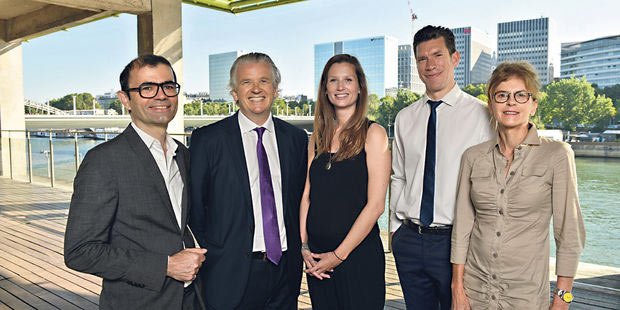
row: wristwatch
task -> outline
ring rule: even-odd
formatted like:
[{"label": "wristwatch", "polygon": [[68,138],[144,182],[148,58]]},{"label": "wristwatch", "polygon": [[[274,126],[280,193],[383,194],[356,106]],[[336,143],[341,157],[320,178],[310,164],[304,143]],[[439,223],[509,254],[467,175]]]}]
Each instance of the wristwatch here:
[{"label": "wristwatch", "polygon": [[555,290],[555,294],[561,298],[561,300],[562,300],[567,303],[571,303],[572,302],[574,298],[573,294],[569,291],[556,288]]}]

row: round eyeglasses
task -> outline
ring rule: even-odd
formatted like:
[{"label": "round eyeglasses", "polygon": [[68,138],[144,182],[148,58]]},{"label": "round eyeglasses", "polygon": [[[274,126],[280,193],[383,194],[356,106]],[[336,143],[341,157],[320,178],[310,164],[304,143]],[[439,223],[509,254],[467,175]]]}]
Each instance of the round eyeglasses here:
[{"label": "round eyeglasses", "polygon": [[147,82],[143,83],[139,86],[135,88],[129,88],[124,91],[128,92],[133,91],[137,91],[142,98],[149,99],[156,97],[158,92],[160,88],[167,97],[174,97],[178,95],[180,91],[180,84],[173,82],[169,81],[167,82],[159,83]]},{"label": "round eyeglasses", "polygon": [[[532,93],[525,91],[519,91],[512,94],[514,101],[520,104],[524,104],[527,103],[532,95]],[[505,103],[509,100],[511,96],[511,92],[503,91],[497,91],[499,92],[495,92],[493,98],[496,103]]]}]

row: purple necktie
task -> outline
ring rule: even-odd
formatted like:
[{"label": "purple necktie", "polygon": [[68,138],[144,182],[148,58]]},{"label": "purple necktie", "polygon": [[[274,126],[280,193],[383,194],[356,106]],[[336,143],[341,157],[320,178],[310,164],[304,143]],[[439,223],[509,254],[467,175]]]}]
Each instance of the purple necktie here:
[{"label": "purple necktie", "polygon": [[263,232],[267,258],[276,265],[278,265],[282,256],[281,246],[273,188],[268,158],[262,140],[265,127],[258,127],[254,129],[258,133],[257,152],[258,162],[259,166],[260,184],[261,208],[262,212]]}]

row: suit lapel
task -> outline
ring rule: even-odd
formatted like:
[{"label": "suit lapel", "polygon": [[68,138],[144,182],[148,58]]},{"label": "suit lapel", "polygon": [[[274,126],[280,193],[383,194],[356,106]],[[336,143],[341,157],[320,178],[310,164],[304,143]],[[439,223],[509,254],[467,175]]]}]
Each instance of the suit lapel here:
[{"label": "suit lapel", "polygon": [[182,214],[181,215],[181,227],[185,227],[187,220],[188,211],[189,205],[189,201],[188,188],[189,188],[187,172],[188,171],[187,166],[188,163],[186,161],[185,152],[181,150],[182,145],[178,141],[174,140],[179,145],[176,152],[177,152],[174,158],[176,162],[183,182],[183,186],[181,207]]},{"label": "suit lapel", "polygon": [[142,182],[149,183],[153,186],[160,197],[164,206],[168,212],[171,220],[174,227],[178,228],[170,198],[161,173],[154,158],[144,142],[130,124],[123,133],[128,141],[130,147],[137,157],[143,169],[150,177]]},{"label": "suit lapel", "polygon": [[228,119],[229,121],[227,125],[227,142],[230,148],[228,154],[232,163],[235,168],[236,178],[240,183],[241,194],[243,195],[244,201],[243,206],[249,206],[246,211],[249,213],[251,219],[250,223],[253,232],[254,228],[254,216],[248,171],[244,148],[238,118],[239,111]]},{"label": "suit lapel", "polygon": [[291,155],[288,153],[291,145],[290,141],[290,137],[287,131],[283,130],[279,119],[273,118],[276,137],[278,148],[278,152],[280,164],[281,176],[282,195],[282,199],[284,215],[286,215],[287,211],[288,191]]}]

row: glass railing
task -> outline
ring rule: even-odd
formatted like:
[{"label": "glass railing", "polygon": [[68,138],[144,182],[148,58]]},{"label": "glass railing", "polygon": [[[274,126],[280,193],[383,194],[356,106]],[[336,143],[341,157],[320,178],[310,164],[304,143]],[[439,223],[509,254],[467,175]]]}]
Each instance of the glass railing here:
[{"label": "glass railing", "polygon": [[[80,164],[86,153],[94,147],[117,136],[123,129],[110,131],[58,130],[0,130],[0,138],[2,154],[2,164],[0,174],[14,180],[71,190],[74,179]],[[387,251],[391,251],[391,244],[389,236],[390,226],[389,193],[385,201],[385,211],[379,220],[379,225],[381,232],[381,236]],[[185,145],[189,145],[189,133],[183,134],[171,134],[175,139],[182,141]]]}]

